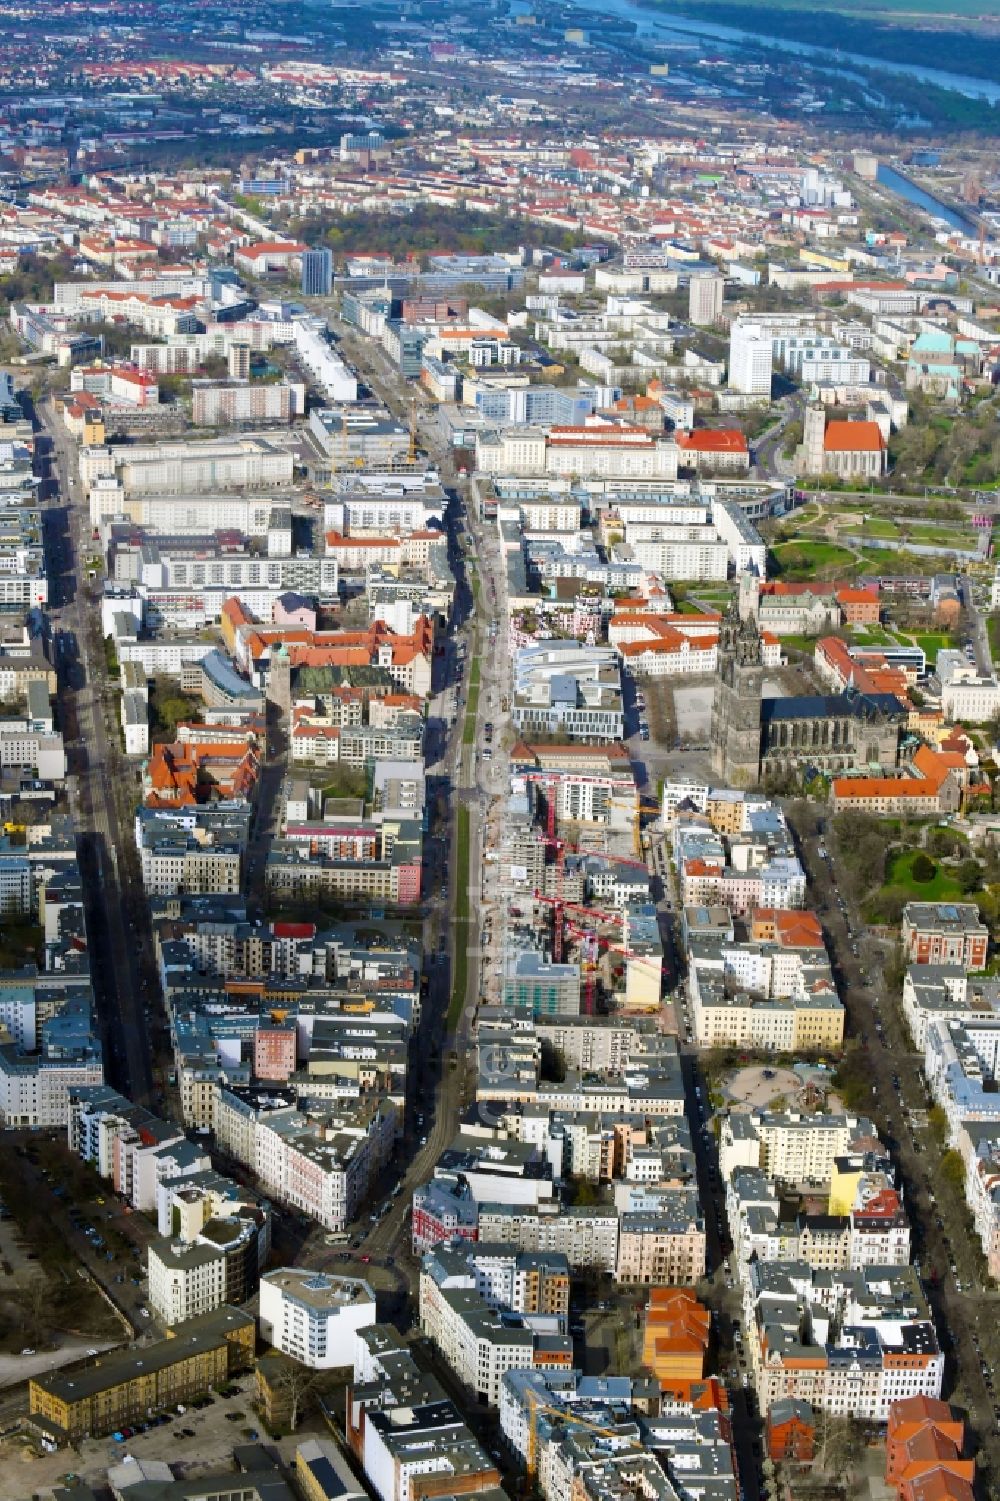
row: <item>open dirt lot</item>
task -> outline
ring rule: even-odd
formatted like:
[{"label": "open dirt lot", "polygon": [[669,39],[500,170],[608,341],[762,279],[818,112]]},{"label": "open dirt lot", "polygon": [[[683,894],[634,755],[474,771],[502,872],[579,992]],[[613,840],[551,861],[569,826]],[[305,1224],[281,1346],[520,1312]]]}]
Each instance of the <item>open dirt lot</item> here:
[{"label": "open dirt lot", "polygon": [[711,681],[706,680],[698,683],[675,687],[673,691],[674,710],[678,737],[682,741],[700,741],[706,739],[710,731],[714,686]]}]

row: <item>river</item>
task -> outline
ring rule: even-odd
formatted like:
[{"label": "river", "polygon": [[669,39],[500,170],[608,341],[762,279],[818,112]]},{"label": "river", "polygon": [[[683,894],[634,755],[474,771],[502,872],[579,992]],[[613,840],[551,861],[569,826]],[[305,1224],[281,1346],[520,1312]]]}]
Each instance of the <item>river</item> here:
[{"label": "river", "polygon": [[791,39],[675,15],[665,15],[657,10],[644,8],[627,0],[571,0],[575,9],[594,11],[603,16],[613,15],[634,23],[638,31],[648,33],[671,32],[688,36],[707,37],[726,42],[749,42],[755,46],[818,59],[827,65],[852,64],[879,72],[890,66],[892,71],[974,98],[983,98],[995,105],[1000,101],[1000,84],[913,63],[894,62],[890,65],[883,59],[820,47]]},{"label": "river", "polygon": [[943,203],[888,165],[880,162],[878,167],[877,181],[894,193],[947,223],[953,228],[964,234],[975,233],[975,225],[956,210]]}]

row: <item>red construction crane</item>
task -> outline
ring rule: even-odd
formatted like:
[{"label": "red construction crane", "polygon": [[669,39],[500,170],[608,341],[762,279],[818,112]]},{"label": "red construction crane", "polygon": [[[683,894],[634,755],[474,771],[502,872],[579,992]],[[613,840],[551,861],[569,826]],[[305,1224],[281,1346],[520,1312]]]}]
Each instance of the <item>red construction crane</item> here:
[{"label": "red construction crane", "polygon": [[536,889],[533,894],[536,901],[549,904],[559,901],[566,911],[580,914],[598,921],[614,923],[619,926],[624,921],[624,913],[619,910],[609,911],[577,903],[565,902],[558,897],[550,897]]},{"label": "red construction crane", "polygon": [[614,943],[607,937],[597,933],[593,930],[579,927],[574,924],[565,923],[564,927],[567,934],[585,941],[590,941],[599,948],[603,948],[610,952],[618,953],[630,959],[636,957],[635,953],[618,944]]},{"label": "red construction crane", "polygon": [[648,863],[644,860],[622,857],[616,855],[607,857],[610,863],[638,868],[649,874]]},{"label": "red construction crane", "polygon": [[553,958],[555,962],[562,962],[564,942],[564,912],[567,905],[562,897],[563,883],[563,863],[561,857],[561,847],[557,847],[557,894],[553,898],[535,889],[534,899],[553,908]]},{"label": "red construction crane", "polygon": [[596,1013],[597,991],[597,965],[599,957],[599,949],[596,935],[589,934],[585,940],[583,958],[583,974],[584,982],[581,1003],[583,1015],[592,1016]]},{"label": "red construction crane", "polygon": [[529,772],[525,774],[525,780],[535,782],[545,787],[546,831],[547,842],[555,842],[556,818],[556,800],[553,790],[559,783],[559,777],[551,773]]}]

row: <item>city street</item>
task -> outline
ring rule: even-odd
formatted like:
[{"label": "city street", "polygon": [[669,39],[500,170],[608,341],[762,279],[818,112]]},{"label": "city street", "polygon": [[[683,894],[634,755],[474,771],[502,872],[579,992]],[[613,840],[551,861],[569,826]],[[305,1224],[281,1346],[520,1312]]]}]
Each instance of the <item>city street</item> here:
[{"label": "city street", "polygon": [[154,1100],[150,1029],[159,992],[149,937],[149,920],[131,825],[137,786],[135,770],[125,761],[119,738],[116,706],[109,681],[97,600],[88,600],[85,559],[90,520],[76,472],[76,446],[55,418],[51,404],[44,400],[34,412],[40,431],[36,446],[36,465],[43,478],[43,514],[49,558],[53,631],[64,645],[60,705],[69,769],[68,785],[72,812],[78,833],[92,955],[92,968],[106,1055],[106,1073],[130,1098],[147,1105]]},{"label": "city street", "polygon": [[[864,930],[829,863],[820,853],[822,810],[800,802],[788,807],[789,821],[795,831],[815,903],[825,929],[833,967],[847,1012],[849,1037],[859,1038],[872,1082],[871,1116],[899,1169],[912,1228],[913,1253],[918,1262],[947,1361],[945,1391],[968,1408],[981,1445],[981,1464],[988,1477],[1000,1477],[1000,1419],[994,1394],[987,1388],[983,1365],[992,1373],[1000,1364],[1000,1343],[991,1304],[984,1304],[982,1291],[975,1286],[976,1263],[963,1226],[946,1222],[939,1209],[934,1175],[939,1157],[928,1128],[919,1054],[913,1053],[898,1009],[866,964],[859,942]],[[952,1264],[963,1287],[959,1292]]]}]

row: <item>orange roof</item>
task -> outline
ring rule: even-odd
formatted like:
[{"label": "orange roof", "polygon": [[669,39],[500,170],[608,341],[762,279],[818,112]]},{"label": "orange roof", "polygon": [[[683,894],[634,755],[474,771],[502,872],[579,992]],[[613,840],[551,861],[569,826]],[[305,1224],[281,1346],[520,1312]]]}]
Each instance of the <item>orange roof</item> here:
[{"label": "orange roof", "polygon": [[233,596],[224,603],[221,613],[234,624],[249,624],[254,619],[237,596]]},{"label": "orange roof", "polygon": [[922,798],[934,795],[936,789],[932,782],[924,778],[888,777],[834,778],[833,791],[835,798],[861,797],[874,799],[891,797],[912,798]]},{"label": "orange roof", "polygon": [[864,1217],[885,1218],[892,1218],[897,1214],[901,1206],[901,1199],[897,1190],[887,1187],[882,1189],[867,1200],[859,1214]]},{"label": "orange roof", "polygon": [[746,454],[748,449],[746,436],[739,429],[699,429],[685,432],[681,431],[676,434],[676,441],[682,449],[708,453],[723,453]]},{"label": "orange roof", "polygon": [[818,917],[812,911],[788,909],[780,910],[774,912],[774,923],[779,942],[785,947],[823,947],[822,929]]},{"label": "orange roof", "polygon": [[147,806],[176,806],[211,801],[214,796],[250,795],[260,770],[256,752],[247,744],[235,746],[228,742],[193,743],[177,742],[172,744],[161,744],[154,747],[147,768],[149,791],[146,798]]},{"label": "orange roof", "polygon": [[613,405],[613,409],[617,411],[638,410],[647,410],[658,411],[662,410],[659,403],[646,396],[637,395],[633,396],[624,396],[618,399]]},{"label": "orange roof", "polygon": [[717,635],[692,640],[677,631],[668,627],[657,632],[650,638],[621,644],[618,649],[624,657],[640,656],[647,651],[658,654],[682,651],[699,652],[708,652],[715,648],[718,639]]},{"label": "orange roof", "polygon": [[885,446],[881,430],[876,422],[835,420],[827,425],[824,438],[824,451],[829,452],[881,452]]},{"label": "orange roof", "polygon": [[128,370],[120,367],[113,367],[112,372],[115,378],[121,380],[144,387],[151,387],[156,385],[155,377],[145,372]]},{"label": "orange roof", "polygon": [[909,1425],[919,1425],[930,1420],[940,1424],[961,1424],[963,1420],[946,1401],[924,1395],[918,1395],[911,1397],[899,1399],[890,1406],[888,1424],[889,1433],[896,1437],[906,1437],[899,1431]]},{"label": "orange roof", "polygon": [[906,1489],[901,1493],[910,1501],[973,1501],[974,1492],[971,1483],[963,1477],[952,1474],[947,1470],[939,1466],[928,1473],[906,1482]]},{"label": "orange roof", "polygon": [[394,548],[398,549],[401,545],[401,540],[396,537],[368,536],[349,536],[332,531],[325,534],[325,539],[328,547],[380,548]]},{"label": "orange roof", "polygon": [[[777,580],[761,581],[760,588],[761,595],[787,596],[797,596],[806,594],[837,595],[848,586],[836,581],[822,581],[814,580],[802,582],[788,582]],[[853,426],[861,424],[849,424]]]},{"label": "orange roof", "polygon": [[958,1456],[958,1449],[953,1439],[934,1423],[925,1424],[907,1441],[906,1448],[910,1461],[924,1464],[928,1461],[955,1460]]},{"label": "orange roof", "polygon": [[679,1405],[689,1405],[695,1411],[716,1411],[728,1413],[729,1407],[728,1393],[724,1385],[715,1377],[688,1380],[673,1378],[660,1379],[661,1394],[668,1400]]},{"label": "orange roof", "polygon": [[308,248],[300,242],[291,241],[287,242],[277,241],[261,242],[244,248],[237,253],[248,258],[256,258],[264,254],[300,254]]},{"label": "orange roof", "polygon": [[958,751],[945,750],[942,746],[938,751],[927,745],[920,745],[914,757],[914,764],[920,767],[926,766],[930,770],[940,767],[966,770],[966,763],[964,755]]}]

